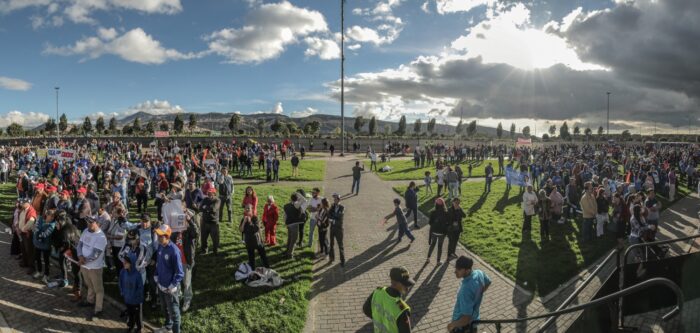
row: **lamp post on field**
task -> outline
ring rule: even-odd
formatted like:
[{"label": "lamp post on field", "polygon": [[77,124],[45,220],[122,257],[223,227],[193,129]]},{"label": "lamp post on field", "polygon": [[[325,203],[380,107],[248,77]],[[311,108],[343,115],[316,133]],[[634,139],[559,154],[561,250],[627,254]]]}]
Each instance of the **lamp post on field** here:
[{"label": "lamp post on field", "polygon": [[57,145],[60,140],[59,117],[59,111],[58,107],[59,95],[59,91],[60,87],[56,86],[55,88],[56,98],[56,122],[55,127],[56,125],[56,129]]},{"label": "lamp post on field", "polygon": [[341,0],[341,149],[340,156],[343,157],[346,149],[345,134],[345,129],[344,106],[344,50],[344,10],[345,0]]},{"label": "lamp post on field", "polygon": [[609,128],[610,110],[610,98],[611,92],[607,92],[606,95],[607,93],[607,134],[606,134],[609,138]]}]

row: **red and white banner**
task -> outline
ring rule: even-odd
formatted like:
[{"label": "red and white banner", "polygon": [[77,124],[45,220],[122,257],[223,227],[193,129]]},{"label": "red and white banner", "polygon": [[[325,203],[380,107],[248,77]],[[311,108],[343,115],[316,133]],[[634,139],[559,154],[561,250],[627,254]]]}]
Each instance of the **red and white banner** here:
[{"label": "red and white banner", "polygon": [[47,151],[47,156],[49,159],[53,159],[67,161],[71,161],[76,159],[77,158],[77,154],[75,150],[64,149],[54,148],[49,148]]},{"label": "red and white banner", "polygon": [[532,145],[532,139],[518,138],[516,144],[516,146],[521,146],[525,145],[529,146]]},{"label": "red and white banner", "polygon": [[155,131],[154,134],[155,137],[158,138],[165,138],[169,137],[169,132],[167,131]]}]

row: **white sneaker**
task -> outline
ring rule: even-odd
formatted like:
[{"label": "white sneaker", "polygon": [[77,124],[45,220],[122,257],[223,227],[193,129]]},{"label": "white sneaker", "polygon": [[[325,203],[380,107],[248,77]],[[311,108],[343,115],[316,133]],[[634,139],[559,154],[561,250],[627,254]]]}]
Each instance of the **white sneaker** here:
[{"label": "white sneaker", "polygon": [[45,284],[48,284],[49,280],[49,277],[46,275],[44,275],[41,281]]},{"label": "white sneaker", "polygon": [[41,272],[36,272],[31,276],[35,279],[37,279],[41,278],[42,274]]}]

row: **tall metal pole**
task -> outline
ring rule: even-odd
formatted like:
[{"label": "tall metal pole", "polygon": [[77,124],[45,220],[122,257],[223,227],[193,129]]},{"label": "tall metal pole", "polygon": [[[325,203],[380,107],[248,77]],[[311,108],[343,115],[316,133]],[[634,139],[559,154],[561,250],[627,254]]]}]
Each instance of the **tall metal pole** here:
[{"label": "tall metal pole", "polygon": [[605,93],[607,94],[607,134],[605,135],[609,136],[609,128],[610,110],[610,92]]},{"label": "tall metal pole", "polygon": [[345,62],[344,53],[344,8],[345,0],[341,0],[341,139],[342,143],[340,156],[344,156],[346,148],[345,135],[345,129],[344,106],[344,60]]},{"label": "tall metal pole", "polygon": [[57,145],[60,140],[59,123],[59,111],[58,107],[59,95],[59,91],[60,87],[56,86],[55,88],[56,96],[56,129]]}]

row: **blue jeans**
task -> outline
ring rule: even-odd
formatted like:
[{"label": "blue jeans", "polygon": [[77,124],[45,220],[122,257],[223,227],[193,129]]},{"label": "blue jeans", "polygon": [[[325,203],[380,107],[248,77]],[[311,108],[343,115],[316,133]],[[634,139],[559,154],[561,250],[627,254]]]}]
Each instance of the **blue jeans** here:
[{"label": "blue jeans", "polygon": [[173,333],[180,333],[180,321],[181,323],[180,314],[179,303],[177,293],[175,295],[158,290],[159,295],[161,304],[162,311],[165,317],[165,328],[172,330]]},{"label": "blue jeans", "polygon": [[411,241],[415,240],[415,238],[412,234],[409,228],[407,223],[398,222],[398,226],[399,230],[398,242],[400,242],[405,234]]},{"label": "blue jeans", "polygon": [[314,235],[314,230],[316,226],[316,220],[312,218],[311,220],[310,218],[310,229],[309,234],[308,247],[312,247],[313,243]]},{"label": "blue jeans", "polygon": [[360,183],[360,179],[358,178],[353,178],[351,193],[353,193],[358,194],[359,192]]},{"label": "blue jeans", "polygon": [[582,224],[582,235],[583,241],[591,241],[593,237],[593,223],[595,218],[584,218]]}]

